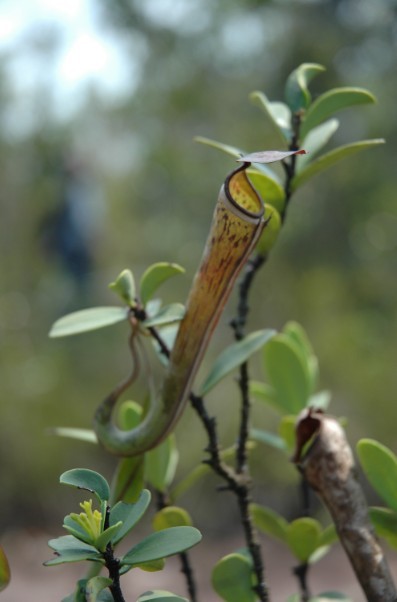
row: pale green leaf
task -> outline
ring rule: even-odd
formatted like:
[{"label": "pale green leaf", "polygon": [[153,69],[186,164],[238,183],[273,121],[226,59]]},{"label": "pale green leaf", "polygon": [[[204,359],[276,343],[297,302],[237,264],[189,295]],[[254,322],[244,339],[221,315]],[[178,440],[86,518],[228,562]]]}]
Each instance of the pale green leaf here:
[{"label": "pale green leaf", "polygon": [[286,536],[286,540],[292,552],[299,562],[307,562],[316,549],[320,546],[321,527],[319,522],[311,518],[304,517],[292,521],[288,526]]},{"label": "pale green leaf", "polygon": [[257,528],[263,532],[285,543],[287,539],[288,524],[286,520],[280,515],[278,513],[267,507],[256,504],[250,504],[250,511],[254,523]]},{"label": "pale green leaf", "polygon": [[361,439],[357,445],[357,453],[362,467],[369,481],[380,496],[393,511],[397,512],[397,457],[390,449],[375,440],[369,439]]},{"label": "pale green leaf", "polygon": [[286,198],[285,191],[282,185],[266,174],[259,172],[258,170],[249,168],[246,172],[254,188],[258,192],[264,203],[270,205],[276,209],[279,213],[282,212],[285,206],[285,200]]},{"label": "pale green leaf", "polygon": [[140,281],[140,299],[144,306],[149,301],[160,285],[164,283],[167,280],[176,275],[183,274],[186,270],[179,265],[174,263],[160,262],[150,266],[144,273]]},{"label": "pale green leaf", "polygon": [[94,307],[88,309],[77,311],[67,315],[57,320],[53,325],[49,333],[50,338],[54,338],[74,335],[98,329],[115,324],[122,321],[127,320],[129,308],[115,307]]},{"label": "pale green leaf", "polygon": [[299,413],[306,405],[312,391],[312,378],[307,364],[302,358],[301,349],[286,334],[279,334],[271,339],[264,348],[264,354],[265,370],[271,385],[274,389],[280,404],[286,412],[293,414]]},{"label": "pale green leaf", "polygon": [[176,445],[175,436],[171,434],[159,445],[145,454],[145,478],[150,485],[159,491],[165,492],[172,482],[175,474],[179,458],[179,454]]},{"label": "pale green leaf", "polygon": [[156,513],[153,519],[152,523],[154,531],[159,531],[173,527],[186,526],[193,526],[192,520],[188,512],[183,508],[176,506],[167,506]]},{"label": "pale green leaf", "polygon": [[393,549],[397,549],[397,513],[387,508],[375,507],[371,507],[369,510],[370,519],[374,526],[376,532],[378,536],[384,538]]},{"label": "pale green leaf", "polygon": [[75,487],[80,489],[84,489],[94,493],[99,501],[109,500],[110,494],[109,486],[105,478],[97,472],[87,469],[79,469],[74,469],[64,472],[60,477],[60,483]]},{"label": "pale green leaf", "polygon": [[285,95],[286,101],[292,112],[297,112],[309,107],[311,100],[311,96],[307,86],[315,76],[325,71],[325,69],[322,65],[311,63],[302,64],[290,74],[286,82]]},{"label": "pale green leaf", "polygon": [[56,427],[49,431],[58,436],[82,441],[95,444],[98,442],[95,432],[90,429],[75,428],[63,427]]},{"label": "pale green leaf", "polygon": [[331,119],[316,127],[309,132],[302,144],[307,152],[308,153],[297,157],[296,168],[296,172],[299,173],[303,170],[306,165],[313,161],[314,158],[322,148],[326,145],[337,130],[339,126],[339,121],[336,119]]},{"label": "pale green leaf", "polygon": [[185,311],[185,306],[179,303],[174,303],[163,307],[153,316],[149,318],[142,322],[142,325],[147,328],[156,326],[156,327],[180,321],[184,317]]},{"label": "pale green leaf", "polygon": [[257,597],[253,589],[254,581],[252,567],[252,563],[243,554],[234,553],[226,556],[216,563],[212,572],[212,585],[217,594],[226,602],[255,602]]},{"label": "pale green leaf", "polygon": [[283,451],[287,451],[287,446],[283,438],[271,432],[253,428],[250,430],[249,437],[250,439],[263,444],[268,445],[276,449]]},{"label": "pale green leaf", "polygon": [[132,566],[143,563],[177,554],[190,548],[198,543],[202,537],[199,531],[193,527],[174,527],[162,531],[156,532],[150,535],[131,549],[125,556],[120,559],[121,565],[127,565]]},{"label": "pale green leaf", "polygon": [[109,288],[115,292],[127,305],[132,306],[135,304],[136,290],[134,278],[132,272],[127,269],[122,271],[115,281],[109,284]]},{"label": "pale green leaf", "polygon": [[344,145],[330,151],[322,155],[312,162],[293,178],[292,183],[292,189],[295,190],[312,177],[318,173],[330,167],[339,161],[349,156],[379,145],[385,142],[383,139],[374,139],[370,140],[365,140]]},{"label": "pale green leaf", "polygon": [[136,503],[131,504],[127,504],[121,501],[111,508],[109,522],[112,527],[120,521],[123,523],[121,529],[116,533],[112,539],[112,543],[115,545],[125,537],[134,527],[138,523],[145,513],[150,503],[151,495],[149,491],[145,489],[141,493],[139,498]]},{"label": "pale green leaf", "polygon": [[250,94],[250,101],[263,110],[266,115],[274,133],[282,147],[286,147],[292,136],[291,129],[291,111],[286,104],[279,102],[270,102],[264,93],[259,91],[255,91]]},{"label": "pale green leaf", "polygon": [[357,105],[372,103],[376,103],[376,98],[368,91],[361,88],[347,87],[331,89],[319,96],[312,104],[307,111],[304,118],[301,129],[302,140],[307,135],[309,131],[339,111],[343,109]]},{"label": "pale green leaf", "polygon": [[88,580],[85,587],[86,591],[86,602],[96,602],[100,600],[99,596],[102,591],[112,585],[113,581],[107,577],[101,576],[95,576]]},{"label": "pale green leaf", "polygon": [[205,379],[200,389],[200,395],[204,397],[215,385],[232,371],[242,364],[247,361],[249,357],[263,347],[275,334],[275,330],[267,329],[251,333],[242,340],[232,344],[221,353],[215,361],[209,373]]}]

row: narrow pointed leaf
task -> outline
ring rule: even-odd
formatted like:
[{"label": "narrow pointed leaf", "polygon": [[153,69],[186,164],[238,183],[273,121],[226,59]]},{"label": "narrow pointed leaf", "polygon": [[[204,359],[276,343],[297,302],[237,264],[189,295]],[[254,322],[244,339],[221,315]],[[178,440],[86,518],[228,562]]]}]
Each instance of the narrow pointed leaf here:
[{"label": "narrow pointed leaf", "polygon": [[[211,147],[221,151],[238,159],[245,154],[245,151],[233,146],[227,145],[217,141],[203,137],[195,137],[194,140],[200,143]],[[280,182],[277,176],[270,168],[265,165],[258,164],[257,169],[262,172],[266,174],[269,178],[280,184]]]},{"label": "narrow pointed leaf", "polygon": [[315,356],[313,348],[306,333],[302,326],[298,323],[290,320],[283,329],[283,333],[287,335],[291,340],[291,341],[297,345],[301,353],[301,359],[307,366],[311,381],[311,388],[314,389],[317,383],[318,377],[318,361],[316,356]]},{"label": "narrow pointed leaf", "polygon": [[144,305],[150,300],[160,285],[170,278],[176,275],[183,274],[186,270],[179,265],[174,263],[161,262],[152,265],[146,270],[142,276],[140,283],[140,299]]},{"label": "narrow pointed leaf", "polygon": [[131,549],[121,560],[121,565],[135,565],[148,562],[176,554],[186,550],[197,544],[201,539],[201,535],[199,531],[193,527],[174,527],[172,528],[157,532],[150,535]]},{"label": "narrow pointed leaf", "polygon": [[275,389],[267,383],[263,383],[259,381],[250,381],[249,386],[249,390],[253,397],[273,407],[278,412],[284,413],[285,408],[280,401],[277,396]]},{"label": "narrow pointed leaf", "polygon": [[322,65],[311,63],[304,63],[292,72],[288,78],[286,83],[285,94],[286,101],[292,112],[297,112],[309,107],[311,100],[311,96],[307,86],[315,76],[325,71],[325,69]]},{"label": "narrow pointed leaf", "polygon": [[247,361],[249,357],[260,349],[276,334],[274,330],[268,329],[254,332],[249,335],[242,340],[227,347],[218,357],[209,373],[203,383],[200,389],[200,395],[204,396],[221,380],[240,365]]},{"label": "narrow pointed leaf", "polygon": [[297,173],[301,172],[306,165],[310,163],[322,148],[326,145],[337,130],[339,126],[339,121],[336,119],[331,119],[329,120],[310,131],[304,140],[304,145],[308,154],[304,155],[298,157],[296,167]]},{"label": "narrow pointed leaf", "polygon": [[288,523],[280,514],[267,507],[256,504],[250,504],[250,510],[255,526],[263,532],[285,543],[287,538]]},{"label": "narrow pointed leaf", "polygon": [[111,526],[101,533],[101,535],[96,539],[95,543],[95,547],[100,551],[104,552],[108,543],[112,540],[118,537],[122,529],[123,525],[124,524],[120,521]]},{"label": "narrow pointed leaf", "polygon": [[155,590],[146,592],[140,596],[137,600],[137,602],[188,602],[188,600],[179,596],[163,590]]},{"label": "narrow pointed leaf", "polygon": [[322,155],[312,162],[293,178],[292,187],[295,190],[312,177],[318,173],[330,167],[346,157],[379,145],[385,142],[383,139],[374,139],[372,140],[365,140],[344,145]]},{"label": "narrow pointed leaf", "polygon": [[110,494],[109,486],[105,478],[97,472],[87,469],[73,469],[63,473],[60,478],[60,483],[87,490],[95,494],[97,498],[101,503],[104,500],[109,500]]},{"label": "narrow pointed leaf", "polygon": [[397,457],[390,449],[375,440],[369,439],[361,439],[357,445],[357,452],[362,467],[369,481],[380,496],[393,511],[397,512]]},{"label": "narrow pointed leaf", "polygon": [[309,518],[298,518],[288,525],[286,537],[288,545],[295,556],[300,562],[307,562],[310,557],[319,546],[321,531],[321,527],[317,520]]},{"label": "narrow pointed leaf", "polygon": [[67,530],[69,534],[86,543],[89,545],[93,545],[92,539],[92,535],[91,535],[79,524],[68,514],[64,519],[63,527]]},{"label": "narrow pointed leaf", "polygon": [[284,415],[279,424],[278,431],[280,436],[284,441],[286,445],[287,449],[290,453],[295,449],[296,443],[296,429],[295,431],[296,416],[290,415]]},{"label": "narrow pointed leaf", "polygon": [[137,502],[133,504],[127,504],[123,502],[119,502],[111,509],[109,522],[111,526],[121,521],[123,524],[121,528],[113,538],[111,542],[115,545],[125,537],[134,527],[140,520],[145,513],[150,503],[151,495],[148,490],[143,490]]},{"label": "narrow pointed leaf", "polygon": [[85,560],[98,561],[103,563],[102,557],[94,547],[80,541],[71,535],[67,535],[56,539],[51,540],[47,543],[55,552],[58,556],[44,563],[47,566],[52,566],[64,563],[77,562]]},{"label": "narrow pointed leaf", "polygon": [[122,321],[127,320],[128,314],[128,308],[116,307],[94,307],[69,314],[61,318],[54,323],[49,333],[50,338],[63,337],[82,333],[98,329],[115,324]]},{"label": "narrow pointed leaf", "polygon": [[253,577],[252,564],[244,555],[235,553],[224,557],[215,566],[212,573],[212,584],[215,591],[221,598],[227,602],[255,602],[257,597],[253,589],[254,581]]},{"label": "narrow pointed leaf", "polygon": [[163,307],[159,310],[157,314],[149,318],[142,322],[142,325],[146,327],[157,326],[161,326],[179,321],[184,317],[185,309],[183,305],[179,303],[175,303]]},{"label": "narrow pointed leaf", "polygon": [[130,270],[123,270],[117,278],[116,281],[109,284],[109,288],[115,292],[127,305],[132,306],[135,304],[136,290],[133,274]]},{"label": "narrow pointed leaf", "polygon": [[371,507],[369,511],[370,518],[373,525],[378,536],[384,538],[393,549],[397,549],[397,513],[387,508],[375,507]]},{"label": "narrow pointed leaf", "polygon": [[283,451],[287,451],[287,446],[284,440],[279,436],[271,432],[253,428],[250,430],[249,437],[250,439],[263,444],[268,445],[276,449]]},{"label": "narrow pointed leaf", "polygon": [[174,478],[179,458],[179,454],[176,445],[175,437],[171,434],[159,445],[145,454],[145,478],[150,485],[161,492],[165,492],[171,484]]},{"label": "narrow pointed leaf", "polygon": [[11,576],[10,571],[8,560],[6,555],[1,545],[0,547],[0,591],[4,590],[7,586],[10,581]]},{"label": "narrow pointed leaf", "polygon": [[257,106],[262,109],[268,118],[270,124],[281,145],[286,147],[292,136],[291,129],[291,112],[287,105],[283,103],[275,103],[270,102],[264,93],[259,91],[255,91],[250,94],[250,100]]},{"label": "narrow pointed leaf", "polygon": [[331,89],[318,97],[312,104],[307,111],[301,129],[302,140],[307,135],[309,131],[339,111],[343,109],[362,104],[372,104],[376,102],[376,98],[368,91],[361,88],[347,87]]},{"label": "narrow pointed leaf", "polygon": [[98,442],[95,432],[90,429],[75,428],[63,427],[56,427],[50,431],[58,436],[77,440],[95,444]]},{"label": "narrow pointed leaf", "polygon": [[97,602],[99,599],[99,594],[105,589],[109,587],[113,583],[111,579],[101,576],[95,576],[87,581],[86,588],[86,602]]},{"label": "narrow pointed leaf", "polygon": [[282,212],[285,206],[285,201],[286,197],[284,189],[282,185],[269,176],[254,169],[247,169],[247,174],[252,184],[259,194],[266,205],[267,204],[275,208],[278,212]]}]

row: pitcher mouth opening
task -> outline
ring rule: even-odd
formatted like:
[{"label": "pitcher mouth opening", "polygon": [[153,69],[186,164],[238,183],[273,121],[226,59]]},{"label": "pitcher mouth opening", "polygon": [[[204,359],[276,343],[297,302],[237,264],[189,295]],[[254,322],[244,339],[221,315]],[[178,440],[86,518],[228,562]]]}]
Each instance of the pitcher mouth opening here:
[{"label": "pitcher mouth opening", "polygon": [[250,181],[246,173],[246,169],[250,166],[250,162],[245,162],[238,168],[229,174],[226,178],[224,184],[224,189],[226,197],[237,214],[256,220],[260,219],[264,214],[264,204],[259,194]]}]

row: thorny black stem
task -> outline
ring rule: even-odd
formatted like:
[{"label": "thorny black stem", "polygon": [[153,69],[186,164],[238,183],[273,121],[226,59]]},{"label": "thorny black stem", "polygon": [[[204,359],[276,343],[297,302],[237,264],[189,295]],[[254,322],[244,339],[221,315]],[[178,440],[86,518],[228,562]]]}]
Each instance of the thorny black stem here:
[{"label": "thorny black stem", "polygon": [[308,586],[307,581],[307,577],[309,566],[308,562],[297,566],[293,569],[293,574],[297,577],[299,584],[301,593],[300,594],[301,598],[301,602],[308,602],[311,596]]},{"label": "thorny black stem", "polygon": [[[110,542],[106,548],[105,552],[103,553],[103,557],[105,561],[105,565],[109,573],[109,577],[112,581],[112,585],[109,586],[109,590],[111,591],[114,601],[115,602],[126,602],[122,592],[120,584],[120,563],[119,559],[114,556],[114,551]],[[104,529],[107,529],[109,526],[110,510],[109,505],[106,510],[106,514],[105,518]]]},{"label": "thorny black stem", "polygon": [[[184,574],[190,599],[191,602],[197,602],[197,587],[194,576],[189,556],[187,552],[182,552],[178,555],[180,560],[181,566],[181,572]],[[169,504],[167,497],[163,492],[157,491],[157,506],[159,510],[160,510],[170,505]]]}]

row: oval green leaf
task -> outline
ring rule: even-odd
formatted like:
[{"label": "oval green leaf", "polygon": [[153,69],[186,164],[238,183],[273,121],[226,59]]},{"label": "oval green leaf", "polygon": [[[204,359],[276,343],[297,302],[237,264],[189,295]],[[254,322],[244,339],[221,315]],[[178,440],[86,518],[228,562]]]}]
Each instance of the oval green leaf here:
[{"label": "oval green leaf", "polygon": [[162,326],[168,324],[174,323],[180,321],[184,316],[185,312],[185,308],[183,304],[178,303],[174,303],[163,307],[153,316],[149,318],[142,322],[142,325],[146,327]]},{"label": "oval green leaf", "polygon": [[286,82],[285,95],[286,101],[292,112],[297,112],[309,107],[311,100],[311,96],[307,86],[315,76],[325,71],[325,69],[322,65],[311,63],[302,64],[290,74]]},{"label": "oval green leaf", "polygon": [[361,88],[347,87],[331,89],[318,97],[312,104],[307,111],[302,124],[301,131],[302,139],[315,127],[327,119],[340,110],[357,105],[366,104],[372,104],[376,102],[376,98],[368,91]]},{"label": "oval green leaf", "polygon": [[255,169],[247,169],[246,172],[252,185],[262,198],[263,202],[275,208],[280,213],[282,212],[285,206],[285,201],[286,197],[284,189],[280,183],[271,178],[266,174],[260,172]]},{"label": "oval green leaf", "polygon": [[289,453],[291,453],[295,449],[296,443],[296,431],[295,427],[296,423],[296,416],[290,415],[284,415],[279,424],[278,431],[280,436],[283,440]]},{"label": "oval green leaf", "polygon": [[143,305],[145,305],[152,297],[160,285],[173,276],[184,273],[186,269],[175,263],[160,262],[152,265],[144,272],[140,281],[140,298]]},{"label": "oval green leaf", "polygon": [[283,329],[283,333],[287,335],[291,340],[291,341],[297,345],[301,353],[302,361],[307,365],[311,380],[311,388],[314,389],[317,383],[318,377],[318,361],[306,332],[300,324],[290,320]]},{"label": "oval green leaf", "polygon": [[61,318],[54,323],[49,333],[50,338],[55,338],[74,335],[98,329],[115,324],[128,319],[128,308],[116,307],[94,307],[87,309],[78,311],[67,315]]},{"label": "oval green leaf", "polygon": [[362,467],[366,476],[371,484],[380,496],[392,510],[397,511],[397,457],[390,449],[375,440],[369,439],[361,439],[357,445],[357,453]]},{"label": "oval green leaf", "polygon": [[164,492],[168,489],[174,478],[179,459],[179,454],[176,446],[175,435],[170,435],[159,445],[145,454],[145,478],[149,484],[160,492]]},{"label": "oval green leaf", "polygon": [[273,207],[271,205],[265,204],[265,218],[267,222],[257,243],[256,248],[256,252],[261,255],[266,256],[275,244],[279,235],[281,229],[282,223],[281,217],[278,211]]},{"label": "oval green leaf", "polygon": [[123,524],[120,530],[112,537],[112,543],[115,545],[125,537],[140,520],[145,513],[150,503],[151,495],[148,490],[143,490],[141,493],[139,498],[135,504],[127,504],[123,502],[118,502],[111,510],[109,519],[110,527],[121,521]]},{"label": "oval green leaf", "polygon": [[122,271],[115,281],[109,284],[109,288],[115,292],[127,305],[131,306],[135,305],[136,290],[134,278],[132,272],[127,269]]},{"label": "oval green leaf", "polygon": [[370,518],[373,525],[378,536],[384,538],[393,549],[397,549],[397,513],[387,508],[375,507],[371,507],[369,511]]},{"label": "oval green leaf", "polygon": [[250,510],[255,526],[260,530],[268,535],[285,543],[287,539],[288,522],[280,515],[278,513],[267,507],[256,504],[250,504]]},{"label": "oval green leaf", "polygon": [[173,527],[186,526],[193,526],[192,520],[188,512],[183,508],[176,506],[167,506],[156,513],[153,519],[152,523],[154,531],[159,531]]},{"label": "oval green leaf", "polygon": [[286,412],[293,414],[299,413],[306,405],[312,391],[312,381],[308,366],[302,358],[301,351],[299,347],[285,334],[281,334],[272,338],[264,348],[264,360],[266,373],[271,385],[274,389],[280,404]]},{"label": "oval green leaf", "polygon": [[105,500],[108,501],[110,497],[110,491],[109,486],[105,478],[97,472],[87,469],[74,469],[64,472],[60,477],[60,483],[87,490],[95,494],[98,500],[101,502]]},{"label": "oval green leaf", "polygon": [[320,546],[321,527],[318,521],[311,518],[299,518],[290,523],[287,528],[286,539],[288,545],[291,551],[298,560],[299,562],[304,563],[309,561],[309,559],[315,551]]},{"label": "oval green leaf", "polygon": [[7,557],[1,545],[0,547],[0,591],[4,590],[10,582],[11,577],[9,565]]},{"label": "oval green leaf", "polygon": [[270,329],[253,332],[242,340],[235,343],[226,348],[218,357],[214,363],[209,373],[205,379],[200,389],[200,395],[204,396],[221,380],[240,365],[247,361],[249,357],[260,349],[270,341],[275,335],[275,331]]},{"label": "oval green leaf", "polygon": [[346,157],[379,145],[385,143],[384,139],[374,139],[370,140],[365,140],[344,145],[322,155],[312,162],[293,178],[292,183],[292,189],[294,191],[313,176],[322,171],[330,167]]},{"label": "oval green leaf", "polygon": [[120,561],[122,565],[126,565],[133,566],[177,554],[190,548],[199,543],[202,537],[200,532],[195,527],[173,527],[150,535],[131,549]]},{"label": "oval green leaf", "polygon": [[88,580],[86,584],[86,592],[85,590],[86,598],[86,602],[97,602],[99,599],[99,594],[105,589],[112,585],[112,580],[106,577],[100,576],[95,576]]},{"label": "oval green leaf", "polygon": [[243,554],[234,553],[226,556],[219,561],[214,567],[212,574],[212,585],[217,594],[226,602],[255,602],[257,597],[253,589],[254,581],[252,567],[252,563]]}]

